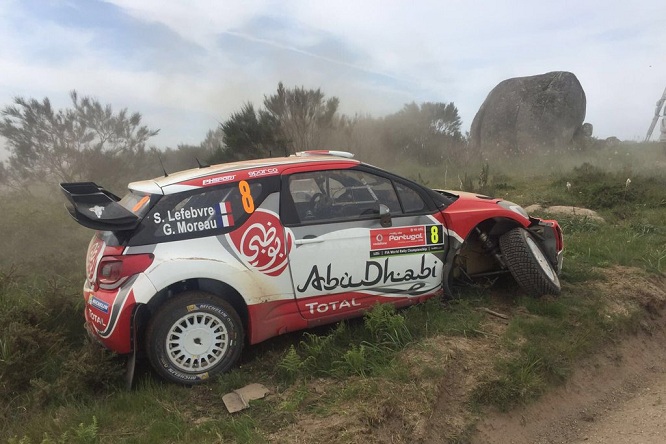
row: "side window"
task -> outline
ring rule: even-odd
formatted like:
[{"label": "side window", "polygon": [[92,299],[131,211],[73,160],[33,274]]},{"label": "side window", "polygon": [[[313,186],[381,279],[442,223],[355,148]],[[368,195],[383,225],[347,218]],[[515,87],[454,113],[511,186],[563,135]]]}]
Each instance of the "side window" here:
[{"label": "side window", "polygon": [[418,192],[407,186],[401,183],[396,183],[396,189],[401,202],[405,213],[409,213],[422,211],[427,208],[426,204]]},{"label": "side window", "polygon": [[361,218],[373,218],[378,214],[379,204],[387,205],[393,214],[398,214],[402,213],[401,207],[391,181],[380,176],[356,170],[330,170],[295,174],[289,177],[289,192],[301,223],[319,223],[331,221],[354,220]]},{"label": "side window", "polygon": [[231,231],[243,222],[254,210],[259,203],[262,196],[262,184],[257,182],[251,183],[242,182],[222,187],[209,188],[166,196],[160,200],[144,219],[139,230],[135,233],[130,244],[137,245],[215,235]]}]

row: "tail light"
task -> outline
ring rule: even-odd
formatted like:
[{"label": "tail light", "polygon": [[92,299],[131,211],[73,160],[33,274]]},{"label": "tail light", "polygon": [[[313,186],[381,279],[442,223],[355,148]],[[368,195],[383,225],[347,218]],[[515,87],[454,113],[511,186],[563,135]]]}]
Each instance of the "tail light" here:
[{"label": "tail light", "polygon": [[102,258],[99,264],[97,274],[97,287],[108,290],[117,288],[130,277],[138,273],[145,271],[152,263],[154,259],[154,254],[138,254],[134,255],[106,256]]}]

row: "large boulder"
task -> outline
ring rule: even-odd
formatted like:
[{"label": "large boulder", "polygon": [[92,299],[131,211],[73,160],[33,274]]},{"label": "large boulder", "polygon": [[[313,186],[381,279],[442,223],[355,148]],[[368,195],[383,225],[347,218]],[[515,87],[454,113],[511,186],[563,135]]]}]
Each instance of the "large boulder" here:
[{"label": "large boulder", "polygon": [[470,134],[472,146],[485,152],[520,153],[570,146],[576,133],[581,131],[586,111],[586,96],[580,83],[572,72],[556,71],[539,75],[507,79],[498,84],[489,94],[477,113],[472,123]]}]

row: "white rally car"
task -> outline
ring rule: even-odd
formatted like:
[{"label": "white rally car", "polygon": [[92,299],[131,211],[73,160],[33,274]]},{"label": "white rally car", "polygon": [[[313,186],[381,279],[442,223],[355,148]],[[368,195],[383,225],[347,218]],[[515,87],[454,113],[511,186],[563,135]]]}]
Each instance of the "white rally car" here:
[{"label": "white rally car", "polygon": [[431,190],[409,180],[352,159],[348,152],[303,152],[290,157],[253,160],[203,167],[131,184],[122,200],[92,182],[61,184],[71,214],[79,224],[97,230],[89,245],[84,289],[86,326],[90,334],[111,350],[123,355],[144,352],[157,372],[171,381],[192,385],[233,367],[245,344],[255,344],[280,334],[361,315],[376,302],[405,306],[449,293],[452,282],[510,272],[525,291],[534,295],[559,294],[563,243],[558,222],[530,217],[522,208],[511,202],[469,193]]}]

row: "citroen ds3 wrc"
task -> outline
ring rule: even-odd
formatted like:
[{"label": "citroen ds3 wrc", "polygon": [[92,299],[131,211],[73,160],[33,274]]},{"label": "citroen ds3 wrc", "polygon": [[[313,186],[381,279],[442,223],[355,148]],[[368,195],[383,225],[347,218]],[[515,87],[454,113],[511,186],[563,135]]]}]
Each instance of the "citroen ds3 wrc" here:
[{"label": "citroen ds3 wrc", "polygon": [[244,346],[255,344],[277,335],[358,316],[377,303],[389,303],[401,307],[450,293],[453,284],[509,272],[526,292],[535,295],[559,294],[563,244],[558,222],[531,217],[519,206],[505,200],[469,193],[429,189],[407,179],[353,159],[350,153],[329,151],[301,152],[289,157],[252,160],[197,168],[154,179],[130,183],[126,196],[119,198],[93,182],[61,183],[69,212],[80,225],[96,230],[88,248],[84,289],[86,327],[91,336],[118,354],[144,353],[160,376],[177,383],[196,384],[235,365]]}]

